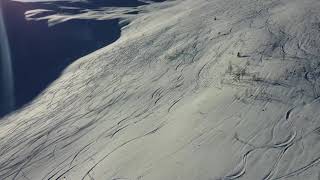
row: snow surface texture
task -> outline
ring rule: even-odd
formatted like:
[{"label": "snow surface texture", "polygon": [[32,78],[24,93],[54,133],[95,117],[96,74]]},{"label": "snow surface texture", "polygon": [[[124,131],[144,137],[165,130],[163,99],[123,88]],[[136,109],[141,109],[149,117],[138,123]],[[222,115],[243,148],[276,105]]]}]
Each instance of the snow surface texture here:
[{"label": "snow surface texture", "polygon": [[59,78],[28,106],[4,118],[0,123],[0,179],[7,179],[128,180],[270,180],[286,179],[313,180],[319,179],[320,155],[320,98],[319,79],[320,67],[320,2],[316,0],[186,0],[157,4],[145,7],[145,13],[141,14],[123,29],[122,35],[117,42],[80,59],[68,67]]}]

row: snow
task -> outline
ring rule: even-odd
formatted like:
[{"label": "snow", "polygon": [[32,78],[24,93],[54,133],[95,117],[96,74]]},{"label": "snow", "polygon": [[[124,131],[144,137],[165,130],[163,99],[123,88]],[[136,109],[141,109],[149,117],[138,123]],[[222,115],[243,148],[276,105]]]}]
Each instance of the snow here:
[{"label": "snow", "polygon": [[249,0],[183,0],[143,6],[143,13],[131,19],[131,23],[123,28],[121,37],[114,43],[78,60],[68,67],[59,78],[29,105],[2,119],[0,123],[0,179],[48,179],[87,180],[92,179],[167,180],[225,180],[242,179],[246,180],[307,179],[319,179],[320,148],[319,137],[320,96],[319,81],[319,18],[320,2],[316,0],[267,0],[263,1]]}]

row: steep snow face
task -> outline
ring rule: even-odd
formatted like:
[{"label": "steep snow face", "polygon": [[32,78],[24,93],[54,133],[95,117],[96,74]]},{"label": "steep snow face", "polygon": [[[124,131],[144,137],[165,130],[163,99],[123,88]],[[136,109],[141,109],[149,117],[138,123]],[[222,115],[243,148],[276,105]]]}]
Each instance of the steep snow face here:
[{"label": "steep snow face", "polygon": [[[9,108],[0,107],[0,111],[4,109],[4,114],[0,112],[0,117],[27,104],[40,94],[53,81],[59,77],[61,73],[66,67],[79,58],[91,53],[116,41],[121,36],[121,27],[127,24],[128,19],[135,17],[140,11],[140,7],[156,1],[144,2],[136,0],[115,0],[65,1],[35,2],[24,3],[10,0],[2,1],[8,37],[12,55],[12,67],[5,64],[11,63],[11,61],[1,61],[7,63],[0,66],[3,67],[4,80],[1,86],[7,88],[3,97],[15,97],[14,105]],[[1,98],[0,102],[6,102],[6,107],[9,101],[5,98]],[[14,89],[8,85],[9,81],[12,85],[14,80]],[[13,75],[8,76],[8,72]],[[8,39],[6,37],[1,39]]]},{"label": "steep snow face", "polygon": [[319,127],[320,106],[319,71],[320,2],[316,0],[295,1],[289,0],[266,0],[262,1],[250,0],[185,0],[145,6],[144,12],[124,28],[120,39],[113,44],[80,59],[68,67],[61,76],[30,105],[3,119],[0,123],[0,179],[52,179],[83,180],[96,179],[179,180],[226,180],[241,179],[245,180],[306,179],[318,179],[320,158]]}]

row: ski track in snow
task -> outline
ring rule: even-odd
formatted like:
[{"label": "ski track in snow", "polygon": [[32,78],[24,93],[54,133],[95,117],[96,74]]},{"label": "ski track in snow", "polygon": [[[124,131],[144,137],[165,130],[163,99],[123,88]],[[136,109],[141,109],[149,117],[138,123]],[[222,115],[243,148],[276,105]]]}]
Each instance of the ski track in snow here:
[{"label": "ski track in snow", "polygon": [[[296,1],[288,0],[187,0],[181,1],[177,0],[140,7],[141,13],[133,17],[120,16],[131,21],[127,26],[123,27],[120,39],[114,43],[76,61],[65,70],[62,75],[31,103],[23,108],[3,118],[0,123],[0,179],[38,180],[45,179],[90,180],[94,179],[121,180],[167,180],[229,180],[240,179],[247,180],[310,179],[319,179],[320,149],[319,137],[320,133],[319,109],[320,83],[320,49],[320,3],[316,0]],[[101,10],[98,15],[94,11],[94,18],[111,18]],[[48,22],[58,22],[62,17],[50,16]],[[90,18],[90,11],[80,15]],[[120,8],[120,12],[131,10]]]}]

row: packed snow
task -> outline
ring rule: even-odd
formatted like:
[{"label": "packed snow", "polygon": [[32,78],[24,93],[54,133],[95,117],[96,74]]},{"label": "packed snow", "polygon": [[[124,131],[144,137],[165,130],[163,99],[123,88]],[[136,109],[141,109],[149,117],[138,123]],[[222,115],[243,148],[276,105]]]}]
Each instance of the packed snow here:
[{"label": "packed snow", "polygon": [[[297,180],[316,180],[320,178],[320,110],[320,0],[178,0],[151,4],[139,8],[139,13],[131,17],[120,16],[131,23],[122,28],[121,37],[114,43],[76,61],[67,68],[59,78],[31,103],[23,108],[3,118],[0,123],[0,179],[38,180],[42,179],[95,180],[272,180],[288,179]],[[86,12],[80,16],[104,18],[111,15],[103,11],[97,12]],[[61,16],[53,15],[50,22],[56,22]],[[113,12],[131,11],[126,7]]]}]

